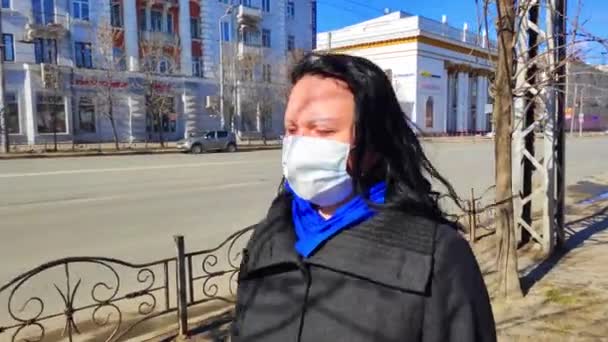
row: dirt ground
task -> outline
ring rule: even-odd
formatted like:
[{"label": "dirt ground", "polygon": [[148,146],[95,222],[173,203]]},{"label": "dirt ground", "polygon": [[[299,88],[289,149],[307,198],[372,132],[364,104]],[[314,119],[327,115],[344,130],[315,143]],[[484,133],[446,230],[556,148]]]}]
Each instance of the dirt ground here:
[{"label": "dirt ground", "polygon": [[[518,263],[525,297],[520,300],[505,302],[493,299],[493,307],[500,341],[608,341],[608,199],[605,195],[608,191],[608,173],[594,177],[568,188],[566,204],[566,245],[547,260],[543,259],[541,250],[533,246],[525,246],[519,253]],[[491,292],[495,279],[493,237],[489,236],[476,243],[474,249]],[[587,202],[583,201],[595,198]]]}]

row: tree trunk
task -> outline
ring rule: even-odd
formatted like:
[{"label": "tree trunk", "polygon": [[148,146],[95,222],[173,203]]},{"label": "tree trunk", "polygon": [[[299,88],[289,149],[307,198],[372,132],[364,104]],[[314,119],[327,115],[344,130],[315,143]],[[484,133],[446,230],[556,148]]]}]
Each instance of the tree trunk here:
[{"label": "tree trunk", "polygon": [[[119,144],[119,140],[117,132],[115,119],[113,115],[113,105],[111,95],[109,92],[108,97],[108,114],[110,121],[112,129],[115,146],[116,151],[120,150]],[[110,88],[111,86],[111,81],[110,83]],[[109,91],[111,92],[111,88]]]},{"label": "tree trunk", "polygon": [[512,194],[512,156],[513,86],[512,81],[514,62],[514,29],[515,25],[514,0],[497,0],[498,59],[495,82],[496,95],[493,113],[496,124],[495,149],[496,194],[497,212],[496,216],[497,240],[497,270],[499,279],[496,296],[500,298],[511,299],[521,297],[522,293],[517,266],[516,243]]}]

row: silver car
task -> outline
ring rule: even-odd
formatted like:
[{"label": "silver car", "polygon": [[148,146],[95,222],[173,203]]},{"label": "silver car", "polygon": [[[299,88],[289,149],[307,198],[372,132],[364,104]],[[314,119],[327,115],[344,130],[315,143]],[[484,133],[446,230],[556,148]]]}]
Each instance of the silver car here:
[{"label": "silver car", "polygon": [[180,150],[197,154],[209,151],[220,151],[235,152],[237,149],[236,135],[233,133],[222,130],[216,131],[208,131],[193,133],[186,139],[177,142],[177,148]]}]

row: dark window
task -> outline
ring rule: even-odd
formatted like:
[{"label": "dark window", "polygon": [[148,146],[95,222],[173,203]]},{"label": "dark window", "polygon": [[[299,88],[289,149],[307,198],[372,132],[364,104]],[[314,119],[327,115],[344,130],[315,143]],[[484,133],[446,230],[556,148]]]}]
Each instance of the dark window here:
[{"label": "dark window", "polygon": [[117,69],[118,70],[123,71],[127,70],[126,59],[125,53],[123,48],[122,48],[117,47],[113,48],[113,55],[114,63],[113,67]]},{"label": "dark window", "polygon": [[33,12],[34,20],[36,24],[46,25],[50,23],[54,23],[54,19],[55,15],[54,10],[55,7],[54,0],[32,0],[32,8]]},{"label": "dark window", "polygon": [[192,17],[190,20],[191,37],[194,39],[200,39],[201,37],[201,33],[200,20],[201,19]]},{"label": "dark window", "polygon": [[18,98],[16,93],[6,92],[4,98],[4,102],[7,124],[9,134],[21,134],[19,115],[19,111]]},{"label": "dark window", "polygon": [[270,12],[270,1],[272,0],[262,0],[262,7],[263,11],[268,12]]},{"label": "dark window", "polygon": [[14,47],[14,38],[12,34],[4,34],[2,35],[3,41],[3,60],[6,61],[11,61],[11,62],[15,60]]},{"label": "dark window", "polygon": [[81,68],[89,68],[89,69],[93,68],[92,58],[91,43],[76,42],[75,47],[76,67]]},{"label": "dark window", "polygon": [[294,1],[288,1],[287,4],[287,17],[290,18],[294,18],[295,16],[295,5]]},{"label": "dark window", "polygon": [[262,71],[263,75],[263,80],[268,83],[272,82],[271,81],[271,64],[264,64],[263,67]]},{"label": "dark window", "polygon": [[271,47],[271,31],[268,29],[263,29],[262,32],[262,46],[267,48]]},{"label": "dark window", "polygon": [[10,0],[2,0],[2,8],[6,9],[10,9]]},{"label": "dark window", "polygon": [[150,31],[156,32],[160,32],[162,29],[162,12],[158,11],[151,11],[151,26]]},{"label": "dark window", "polygon": [[193,76],[200,77],[204,76],[203,75],[202,64],[203,61],[201,57],[193,57],[192,62],[192,70]]},{"label": "dark window", "polygon": [[62,96],[46,95],[38,95],[36,104],[37,120],[37,125],[38,133],[67,133],[65,105]]},{"label": "dark window", "polygon": [[434,101],[432,96],[429,96],[426,102],[425,115],[425,127],[428,128],[433,128],[434,124]]},{"label": "dark window", "polygon": [[167,28],[166,32],[169,33],[173,33],[173,15],[170,13],[168,13],[166,18],[167,24]]},{"label": "dark window", "polygon": [[56,40],[52,39],[46,39],[38,38],[34,40],[35,54],[35,59],[37,64],[43,63],[52,64],[57,64],[57,55]]},{"label": "dark window", "polygon": [[222,22],[222,40],[227,42],[230,41],[230,27],[228,22]]},{"label": "dark window", "polygon": [[72,14],[74,18],[82,20],[89,20],[89,0],[72,0],[73,8],[73,12]]},{"label": "dark window", "polygon": [[220,138],[226,138],[228,136],[228,132],[224,131],[218,131],[217,133],[217,137]]},{"label": "dark window", "polygon": [[95,108],[92,100],[86,97],[82,97],[79,101],[78,108],[78,115],[79,131],[87,133],[93,133],[96,131]]},{"label": "dark window", "polygon": [[111,25],[114,27],[122,27],[123,25],[122,10],[121,4],[119,3],[112,3],[111,8]]},{"label": "dark window", "polygon": [[288,37],[287,44],[287,50],[289,51],[293,51],[295,48],[295,37],[293,35],[289,35]]},{"label": "dark window", "polygon": [[146,31],[147,29],[147,13],[145,8],[141,8],[139,11],[139,29],[142,31]]}]

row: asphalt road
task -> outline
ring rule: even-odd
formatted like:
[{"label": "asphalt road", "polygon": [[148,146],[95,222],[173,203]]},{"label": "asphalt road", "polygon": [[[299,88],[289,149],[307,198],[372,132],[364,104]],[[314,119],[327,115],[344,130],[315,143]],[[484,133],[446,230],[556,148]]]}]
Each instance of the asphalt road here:
[{"label": "asphalt road", "polygon": [[[280,175],[280,150],[228,154],[131,156],[127,157],[99,157],[0,161],[0,285],[14,276],[48,260],[68,256],[109,256],[136,262],[143,262],[175,255],[172,234],[184,234],[188,251],[211,247],[222,241],[231,232],[254,223],[263,216],[276,191]],[[459,143],[426,143],[426,149],[431,159],[450,180],[461,194],[466,195],[473,187],[479,192],[493,183],[493,146],[491,142]],[[608,137],[575,139],[569,142],[567,150],[567,184],[573,184],[586,177],[606,172],[608,168]]]}]

